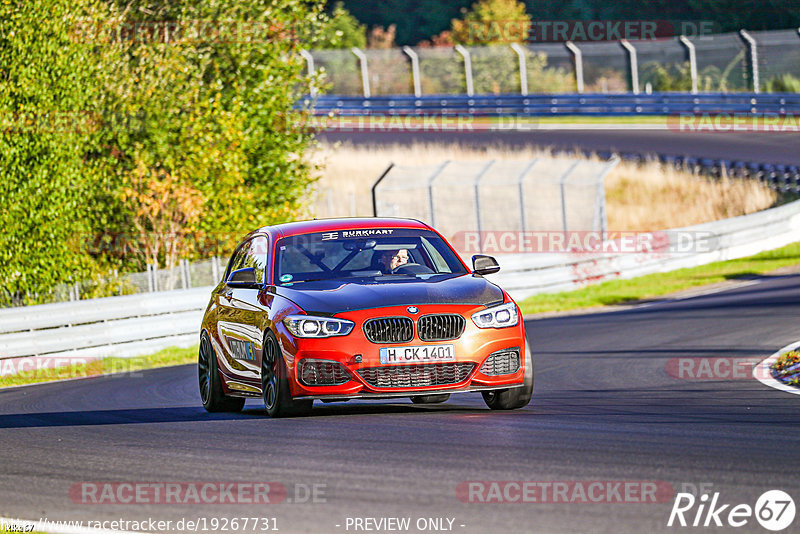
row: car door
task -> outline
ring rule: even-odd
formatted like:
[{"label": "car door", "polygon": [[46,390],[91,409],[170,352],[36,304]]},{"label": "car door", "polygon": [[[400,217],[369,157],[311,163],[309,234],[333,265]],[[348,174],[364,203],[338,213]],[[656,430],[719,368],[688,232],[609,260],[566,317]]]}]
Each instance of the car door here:
[{"label": "car door", "polygon": [[[266,279],[266,268],[268,253],[268,238],[263,235],[256,235],[240,245],[233,257],[226,272],[226,284],[219,296],[219,318],[218,323],[219,337],[222,341],[226,366],[225,373],[234,380],[227,383],[230,388],[252,393],[260,392],[260,360],[263,338],[263,323],[267,308],[258,298]],[[233,287],[227,284],[234,271],[249,267],[255,268],[256,280],[260,287],[256,288]]]}]

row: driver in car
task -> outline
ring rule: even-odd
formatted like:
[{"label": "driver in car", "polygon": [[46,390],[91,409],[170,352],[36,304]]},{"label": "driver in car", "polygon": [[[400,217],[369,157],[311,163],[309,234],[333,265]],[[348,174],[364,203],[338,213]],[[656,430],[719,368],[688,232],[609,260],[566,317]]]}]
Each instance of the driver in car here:
[{"label": "driver in car", "polygon": [[409,257],[407,249],[401,249],[397,250],[388,250],[383,253],[380,263],[382,268],[382,271],[387,274],[392,272],[400,266],[408,263]]}]

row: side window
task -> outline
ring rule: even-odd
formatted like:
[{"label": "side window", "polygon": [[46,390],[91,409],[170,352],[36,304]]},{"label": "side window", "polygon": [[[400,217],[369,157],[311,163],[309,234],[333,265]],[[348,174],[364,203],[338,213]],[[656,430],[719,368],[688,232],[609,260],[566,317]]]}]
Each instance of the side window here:
[{"label": "side window", "polygon": [[248,251],[252,242],[253,241],[248,241],[243,244],[237,249],[232,258],[229,264],[228,268],[226,272],[226,280],[230,277],[231,273],[239,269],[246,267],[245,263]]},{"label": "side window", "polygon": [[268,254],[268,239],[263,236],[259,236],[252,239],[244,262],[244,267],[253,267],[256,272],[256,279],[257,283],[265,283],[265,278]]}]

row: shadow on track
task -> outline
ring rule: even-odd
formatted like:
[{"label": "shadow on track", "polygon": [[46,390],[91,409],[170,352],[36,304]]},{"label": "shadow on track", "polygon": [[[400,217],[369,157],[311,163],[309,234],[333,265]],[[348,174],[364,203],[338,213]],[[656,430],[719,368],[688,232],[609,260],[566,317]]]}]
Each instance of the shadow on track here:
[{"label": "shadow on track", "polygon": [[[241,413],[208,413],[201,407],[178,407],[174,408],[154,408],[31,413],[0,415],[0,429],[17,428],[60,427],[128,424],[241,420],[263,419],[265,421],[275,421],[267,417],[264,409],[246,409]],[[449,412],[482,412],[469,407],[451,405],[419,406],[420,405],[382,404],[340,404],[316,405],[310,413],[293,419],[320,417],[379,414],[380,415],[414,413]]]}]

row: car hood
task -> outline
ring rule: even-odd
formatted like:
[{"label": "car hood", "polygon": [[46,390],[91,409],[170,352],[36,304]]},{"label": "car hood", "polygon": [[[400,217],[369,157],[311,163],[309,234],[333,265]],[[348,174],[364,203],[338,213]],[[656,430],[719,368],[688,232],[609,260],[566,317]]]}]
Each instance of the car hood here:
[{"label": "car hood", "polygon": [[328,280],[301,283],[291,286],[276,286],[275,293],[292,301],[308,313],[334,314],[347,311],[405,305],[446,304],[468,304],[489,306],[503,302],[504,298],[502,289],[478,275],[462,275],[454,277],[436,277],[426,280],[407,278],[388,281],[374,279],[354,281]]}]

